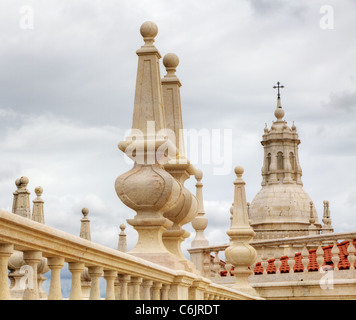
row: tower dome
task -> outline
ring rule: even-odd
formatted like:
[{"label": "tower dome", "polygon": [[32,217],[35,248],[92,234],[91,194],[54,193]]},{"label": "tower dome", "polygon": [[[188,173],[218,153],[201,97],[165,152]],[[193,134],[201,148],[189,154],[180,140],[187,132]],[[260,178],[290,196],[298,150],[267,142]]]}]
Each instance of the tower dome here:
[{"label": "tower dome", "polygon": [[295,125],[290,128],[285,120],[283,120],[285,114],[281,104],[279,89],[284,87],[278,85],[277,107],[274,114],[277,119],[272,125],[270,129],[265,128],[261,143],[264,148],[264,158],[262,170],[262,187],[253,200],[250,205],[249,214],[251,225],[256,233],[255,240],[281,238],[295,236],[301,236],[308,235],[312,222],[318,230],[321,226],[318,221],[317,213],[315,207],[311,205],[312,200],[303,188],[303,184],[301,180],[302,172],[298,155],[298,146],[300,143]]}]

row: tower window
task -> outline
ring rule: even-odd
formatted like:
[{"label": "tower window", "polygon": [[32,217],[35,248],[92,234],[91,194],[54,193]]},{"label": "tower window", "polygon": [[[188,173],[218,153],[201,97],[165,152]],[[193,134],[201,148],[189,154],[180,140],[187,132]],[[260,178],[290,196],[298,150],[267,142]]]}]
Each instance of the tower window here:
[{"label": "tower window", "polygon": [[281,170],[284,169],[284,161],[283,161],[284,159],[283,154],[282,152],[278,152],[277,155],[277,170]]},{"label": "tower window", "polygon": [[290,151],[289,158],[291,166],[291,168],[294,172],[295,168],[295,157],[292,151],[291,153]]},{"label": "tower window", "polygon": [[271,155],[272,154],[268,153],[267,158],[267,164],[268,172],[270,170],[271,160]]}]

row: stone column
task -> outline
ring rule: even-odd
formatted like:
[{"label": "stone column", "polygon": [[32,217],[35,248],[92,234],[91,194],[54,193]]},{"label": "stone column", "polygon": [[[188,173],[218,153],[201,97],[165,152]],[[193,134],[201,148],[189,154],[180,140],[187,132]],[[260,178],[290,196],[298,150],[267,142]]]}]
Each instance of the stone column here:
[{"label": "stone column", "polygon": [[118,273],[116,270],[104,270],[104,278],[106,281],[106,293],[105,300],[115,300],[115,292],[114,283]]},{"label": "stone column", "polygon": [[160,282],[155,282],[153,283],[152,292],[152,300],[161,300],[161,293],[162,283]]},{"label": "stone column", "polygon": [[60,272],[64,265],[65,261],[63,257],[50,257],[46,260],[48,261],[48,265],[51,271],[51,279],[49,291],[48,300],[62,300]]},{"label": "stone column", "polygon": [[120,287],[120,300],[128,300],[128,284],[130,281],[130,275],[128,275],[122,274],[124,275],[119,275]]},{"label": "stone column", "polygon": [[23,254],[23,258],[25,262],[29,267],[28,271],[29,273],[28,277],[29,276],[27,285],[24,292],[23,300],[39,300],[38,284],[37,277],[37,267],[40,262],[41,262],[42,258],[42,253],[38,251],[30,250],[28,251],[24,251]]},{"label": "stone column", "polygon": [[225,251],[226,261],[234,266],[233,274],[235,275],[236,281],[232,288],[254,295],[257,295],[255,290],[251,286],[248,281],[248,277],[253,273],[249,268],[256,261],[257,255],[257,251],[248,243],[251,241],[255,234],[249,223],[247,208],[245,189],[245,183],[242,178],[242,175],[244,171],[242,167],[236,167],[235,171],[237,178],[234,183],[235,187],[234,196],[233,212],[232,216],[231,227],[227,232],[227,233],[231,240],[231,244]]},{"label": "stone column", "polygon": [[68,267],[71,273],[72,273],[72,277],[71,290],[69,300],[82,300],[83,298],[82,292],[81,275],[83,271],[85,266],[84,263],[78,262],[68,262]]},{"label": "stone column", "polygon": [[103,268],[98,266],[89,266],[88,269],[89,274],[91,278],[91,284],[89,300],[99,300],[101,299],[100,295],[100,291],[99,282],[100,278],[103,274]]},{"label": "stone column", "polygon": [[151,290],[153,283],[153,281],[151,280],[144,280],[142,283],[142,287],[143,291],[142,298],[144,300],[151,300]]},{"label": "stone column", "polygon": [[1,242],[0,247],[0,300],[10,300],[11,298],[8,280],[8,262],[9,258],[13,252],[13,245],[11,244],[2,244]]}]

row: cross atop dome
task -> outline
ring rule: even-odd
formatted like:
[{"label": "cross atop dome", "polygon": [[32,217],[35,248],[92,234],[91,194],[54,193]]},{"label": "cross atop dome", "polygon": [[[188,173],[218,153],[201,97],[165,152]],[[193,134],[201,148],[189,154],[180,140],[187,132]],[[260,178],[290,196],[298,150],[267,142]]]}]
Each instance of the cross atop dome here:
[{"label": "cross atop dome", "polygon": [[276,89],[277,87],[278,91],[277,98],[280,99],[280,89],[285,87],[282,85],[280,85],[280,82],[277,82],[277,86],[273,86],[274,89]]}]

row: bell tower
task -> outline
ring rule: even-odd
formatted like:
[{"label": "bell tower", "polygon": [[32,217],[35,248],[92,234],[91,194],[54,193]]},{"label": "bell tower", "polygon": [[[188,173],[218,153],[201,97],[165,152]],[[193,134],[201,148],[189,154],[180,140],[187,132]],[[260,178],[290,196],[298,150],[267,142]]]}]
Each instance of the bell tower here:
[{"label": "bell tower", "polygon": [[291,128],[284,119],[285,113],[282,107],[280,93],[280,89],[284,88],[279,82],[273,88],[278,89],[277,100],[277,105],[274,114],[276,118],[269,129],[266,124],[261,143],[264,149],[264,156],[262,170],[262,187],[251,203],[249,213],[251,225],[256,233],[255,240],[270,239],[297,236],[302,236],[309,235],[311,230],[320,230],[321,226],[319,223],[315,206],[311,206],[312,201],[309,195],[305,192],[301,178],[302,174],[298,153],[298,147],[300,143],[296,127],[293,122]]}]

